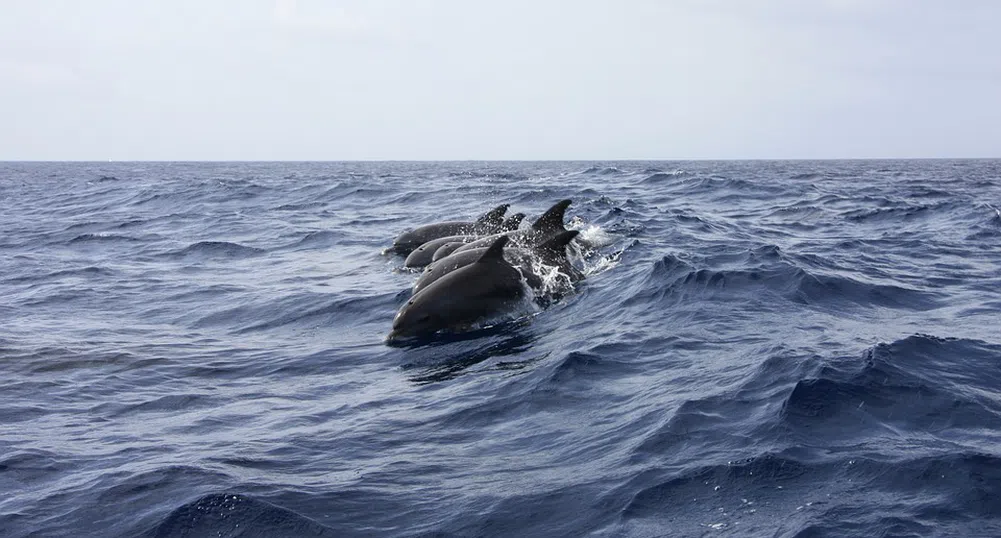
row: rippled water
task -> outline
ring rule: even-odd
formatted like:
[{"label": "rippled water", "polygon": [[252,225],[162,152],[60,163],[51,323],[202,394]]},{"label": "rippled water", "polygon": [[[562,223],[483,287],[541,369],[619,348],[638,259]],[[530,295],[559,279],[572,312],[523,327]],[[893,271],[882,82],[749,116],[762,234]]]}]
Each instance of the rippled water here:
[{"label": "rippled water", "polygon": [[[4,536],[998,536],[1001,523],[1001,161],[803,161],[795,162],[451,163],[0,163],[0,533]],[[401,230],[431,221],[473,217],[504,201],[534,217],[560,198],[572,198],[570,225],[608,238],[575,293],[526,320],[415,346],[386,346],[393,314],[408,297],[414,274],[400,270],[403,259],[380,254]]]}]

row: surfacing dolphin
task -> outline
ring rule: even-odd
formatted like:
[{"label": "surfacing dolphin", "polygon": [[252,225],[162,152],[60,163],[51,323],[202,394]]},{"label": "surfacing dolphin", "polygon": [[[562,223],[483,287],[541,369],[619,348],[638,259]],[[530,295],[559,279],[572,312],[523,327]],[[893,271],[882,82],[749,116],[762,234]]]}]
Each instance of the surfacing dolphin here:
[{"label": "surfacing dolphin", "polygon": [[389,251],[406,256],[426,242],[447,236],[464,235],[476,235],[491,234],[499,232],[504,222],[504,215],[510,204],[502,204],[484,214],[475,221],[450,221],[425,225],[403,233],[397,237]]},{"label": "surfacing dolphin", "polygon": [[[511,239],[513,244],[520,245],[529,244],[534,241],[544,240],[557,234],[566,231],[564,224],[566,210],[572,202],[567,198],[556,203],[534,222],[529,229],[505,232]],[[494,235],[485,237],[462,246],[455,250],[452,255],[465,251],[488,246],[498,236]]]},{"label": "surfacing dolphin", "polygon": [[432,262],[435,262],[443,258],[448,256],[458,249],[465,245],[467,243],[454,242],[446,243],[437,249],[433,255]]},{"label": "surfacing dolphin", "polygon": [[428,241],[412,251],[407,257],[404,263],[404,267],[411,268],[418,268],[426,266],[433,261],[433,258],[438,249],[446,244],[453,243],[466,244],[478,240],[482,236],[474,235],[455,235],[453,236],[448,236]]},{"label": "surfacing dolphin", "polygon": [[503,231],[513,231],[519,229],[521,223],[526,216],[525,214],[520,212],[512,215],[505,219],[501,227]]},{"label": "surfacing dolphin", "polygon": [[475,262],[451,272],[414,294],[395,316],[388,340],[431,335],[441,330],[464,329],[477,322],[509,311],[525,298],[526,290],[522,282],[522,273],[504,258],[503,250],[510,238],[503,236],[494,241]]},{"label": "surfacing dolphin", "polygon": [[[456,235],[443,237],[426,242],[409,254],[404,264],[404,267],[411,268],[420,268],[425,266],[434,261],[434,257],[439,248],[447,244],[455,242],[465,244],[479,239],[483,236],[473,235]],[[526,215],[522,213],[517,213],[503,220],[500,227],[502,231],[510,231],[517,230],[521,222]]]},{"label": "surfacing dolphin", "polygon": [[[578,229],[563,232],[538,245],[528,248],[519,248],[509,247],[504,249],[505,258],[521,271],[530,287],[537,289],[543,286],[542,278],[534,273],[533,261],[538,261],[546,265],[556,267],[573,282],[581,280],[584,276],[567,260],[566,247],[579,233]],[[452,254],[432,263],[423,271],[412,289],[415,294],[452,272],[476,262],[489,249],[479,248]]]}]

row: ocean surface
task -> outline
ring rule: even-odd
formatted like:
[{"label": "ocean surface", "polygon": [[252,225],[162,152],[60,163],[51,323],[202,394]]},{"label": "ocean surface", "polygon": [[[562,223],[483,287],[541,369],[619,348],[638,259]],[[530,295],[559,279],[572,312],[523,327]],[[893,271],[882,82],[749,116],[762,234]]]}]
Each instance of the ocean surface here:
[{"label": "ocean surface", "polygon": [[[536,536],[646,537],[1001,536],[1001,160],[898,161],[297,163],[0,163],[0,536],[260,537],[281,536],[441,537]],[[404,259],[382,253],[402,230],[434,221],[473,218],[503,202],[533,218],[562,197],[572,199],[567,222],[597,243],[579,262],[588,275],[570,295],[523,318],[466,333],[397,346],[385,338],[417,275],[401,269]]]}]

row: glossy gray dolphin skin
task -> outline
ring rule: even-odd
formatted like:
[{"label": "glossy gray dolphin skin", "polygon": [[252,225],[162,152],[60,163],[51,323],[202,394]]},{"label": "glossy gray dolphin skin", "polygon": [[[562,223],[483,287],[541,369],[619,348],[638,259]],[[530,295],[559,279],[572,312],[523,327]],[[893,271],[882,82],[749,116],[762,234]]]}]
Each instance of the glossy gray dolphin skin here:
[{"label": "glossy gray dolphin skin", "polygon": [[409,254],[404,264],[406,268],[418,268],[423,267],[431,263],[436,252],[440,247],[448,243],[454,243],[467,244],[480,238],[480,236],[474,235],[455,235],[436,239],[426,242]]},{"label": "glossy gray dolphin skin", "polygon": [[565,199],[556,203],[550,208],[531,225],[531,232],[538,234],[546,234],[553,235],[567,230],[564,225],[566,209],[573,203],[570,199]]},{"label": "glossy gray dolphin skin", "polygon": [[[568,198],[556,203],[534,222],[528,230],[518,230],[504,233],[511,238],[513,244],[521,246],[553,236],[566,230],[564,223],[566,210],[572,202]],[[461,247],[454,252],[456,253],[488,246],[498,236],[494,235],[485,237]]]},{"label": "glossy gray dolphin skin", "polygon": [[509,217],[504,220],[501,227],[503,231],[513,231],[519,229],[521,223],[526,216],[524,213],[515,213]]},{"label": "glossy gray dolphin skin", "polygon": [[448,236],[463,235],[479,235],[496,233],[500,231],[504,221],[504,215],[510,204],[502,204],[486,213],[474,222],[464,221],[451,221],[425,225],[406,232],[397,237],[389,251],[406,256],[425,243],[432,240]]},{"label": "glossy gray dolphin skin", "polygon": [[[519,268],[531,287],[537,289],[543,284],[541,278],[532,272],[532,256],[538,257],[544,264],[557,267],[575,283],[584,277],[569,261],[566,256],[566,245],[580,233],[576,230],[564,232],[533,248],[505,248],[504,253],[509,262]],[[415,294],[450,273],[475,262],[486,252],[487,248],[479,248],[452,254],[434,262],[420,275],[413,289]]]},{"label": "glossy gray dolphin skin", "polygon": [[577,238],[579,234],[579,230],[569,230],[557,234],[543,242],[536,247],[532,249],[533,253],[539,256],[541,260],[544,264],[557,267],[561,273],[565,275],[570,279],[571,283],[580,281],[584,278],[584,274],[571,263],[566,254],[566,248],[573,239]]},{"label": "glossy gray dolphin skin", "polygon": [[504,313],[519,303],[525,296],[521,273],[504,258],[503,251],[508,238],[500,237],[475,262],[450,273],[413,295],[395,316],[389,340],[430,335],[442,330],[465,328],[480,320]]},{"label": "glossy gray dolphin skin", "polygon": [[450,242],[443,245],[436,250],[432,259],[432,262],[435,262],[449,255],[456,250],[467,243]]}]

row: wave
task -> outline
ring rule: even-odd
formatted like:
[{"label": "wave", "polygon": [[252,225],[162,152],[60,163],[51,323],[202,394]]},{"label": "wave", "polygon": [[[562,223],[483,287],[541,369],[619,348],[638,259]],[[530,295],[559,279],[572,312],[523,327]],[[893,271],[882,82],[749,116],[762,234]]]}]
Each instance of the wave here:
[{"label": "wave", "polygon": [[322,193],[316,196],[316,201],[325,203],[330,202],[343,202],[343,200],[357,197],[363,200],[371,200],[391,194],[398,194],[398,191],[388,191],[383,188],[364,187],[357,184],[346,182],[342,182],[329,187]]},{"label": "wave", "polygon": [[620,169],[615,167],[609,166],[605,167],[597,166],[592,166],[582,171],[581,174],[586,174],[606,176],[611,175],[619,175],[625,173]]},{"label": "wave", "polygon": [[239,328],[238,332],[243,333],[267,330],[301,322],[315,318],[328,317],[334,317],[341,321],[349,321],[343,325],[359,324],[374,317],[382,317],[385,305],[397,294],[391,293],[374,296],[366,296],[341,298],[331,301],[327,299],[326,304],[316,305],[314,301],[298,299],[289,304],[286,300],[280,302],[286,305],[268,309],[269,313],[277,311],[279,315]]},{"label": "wave", "polygon": [[[776,533],[774,515],[795,513],[797,517],[782,524],[781,532],[796,536],[824,529],[838,536],[881,528],[893,529],[913,520],[934,521],[936,531],[957,525],[956,535],[969,534],[969,516],[993,518],[1001,507],[1001,461],[996,445],[983,437],[982,432],[1001,429],[1001,399],[993,389],[1001,380],[1001,346],[980,341],[918,334],[867,348],[861,356],[826,359],[778,349],[735,389],[684,402],[634,448],[632,464],[644,464],[669,459],[671,467],[653,466],[606,494],[599,505],[619,507],[626,531],[643,522],[677,522],[674,533],[700,532],[708,527],[752,534],[757,527]],[[884,494],[905,515],[888,517]],[[850,520],[867,522],[858,528]]]},{"label": "wave", "polygon": [[954,193],[925,185],[917,185],[907,190],[907,196],[917,198],[953,198]]},{"label": "wave", "polygon": [[[38,419],[42,419],[49,414],[50,410],[42,406],[24,405],[8,405],[0,409],[0,423],[7,424],[13,424],[19,422],[30,422]],[[3,473],[7,469],[0,460],[0,473]]]},{"label": "wave", "polygon": [[[520,320],[458,334],[452,333],[439,334],[412,344],[392,344],[406,351],[406,361],[402,366],[411,382],[420,385],[446,382],[469,372],[478,367],[508,372],[524,369],[536,360],[505,361],[505,357],[515,357],[527,351],[538,337]],[[465,412],[460,412],[459,416],[448,418],[447,422],[475,420]],[[476,416],[476,411],[469,411]]]},{"label": "wave", "polygon": [[145,417],[152,413],[176,413],[218,406],[217,400],[201,394],[191,394],[172,394],[136,403],[128,403],[108,402],[100,404],[90,409],[89,412],[108,418],[116,418],[136,414],[140,414]]},{"label": "wave", "polygon": [[705,456],[715,453],[708,445],[728,439],[723,448],[731,454],[740,447],[796,442],[794,446],[806,448],[865,447],[867,442],[876,451],[882,439],[897,440],[903,434],[913,435],[917,444],[933,436],[952,443],[964,439],[963,431],[974,434],[984,429],[1001,430],[1001,398],[992,391],[1001,381],[1001,345],[966,339],[944,338],[918,334],[890,343],[880,343],[865,350],[861,356],[824,359],[787,350],[775,350],[737,388],[695,400],[684,401],[667,420],[636,446],[634,456],[640,462],[653,455],[690,451]]},{"label": "wave", "polygon": [[701,216],[689,214],[685,212],[675,211],[666,213],[666,217],[672,221],[672,224],[677,224],[685,228],[693,228],[698,231],[708,233],[725,233],[729,231],[727,226],[724,223],[711,219],[707,216]]},{"label": "wave", "polygon": [[190,257],[194,258],[211,259],[215,258],[234,259],[239,259],[252,257],[265,253],[265,250],[225,241],[200,241],[181,249],[169,252],[163,255],[176,258],[186,258]]},{"label": "wave", "polygon": [[240,494],[219,493],[207,495],[174,510],[162,521],[142,536],[146,538],[169,538],[195,536],[290,537],[314,536],[319,537],[342,535],[338,532],[298,513],[252,497]]},{"label": "wave", "polygon": [[88,221],[86,222],[80,222],[71,224],[67,226],[63,229],[63,232],[70,232],[88,229],[101,228],[108,226],[108,223],[104,222],[96,221]]},{"label": "wave", "polygon": [[847,434],[868,436],[895,435],[902,430],[957,439],[957,431],[985,428],[1001,429],[1001,399],[979,391],[976,386],[991,392],[1001,381],[1001,372],[997,372],[997,364],[1001,363],[1001,347],[969,340],[939,338],[927,335],[914,335],[888,344],[879,344],[867,350],[860,360],[842,360],[824,367],[817,375],[798,382],[786,401],[783,412],[784,422],[796,431],[815,439],[819,435],[834,435],[840,440]]},{"label": "wave", "polygon": [[672,172],[666,172],[658,171],[647,176],[640,180],[640,184],[648,184],[652,183],[654,184],[672,180],[690,175],[688,172],[679,169]]},{"label": "wave", "polygon": [[143,225],[148,223],[156,219],[150,219],[132,218],[119,223],[115,227],[119,229],[125,229]]},{"label": "wave", "polygon": [[[370,296],[340,297],[315,293],[302,293],[280,298],[274,301],[253,302],[243,299],[242,303],[201,315],[188,322],[191,328],[229,327],[238,334],[263,331],[310,322],[312,326],[335,324],[346,326],[353,326],[377,319],[391,319],[390,313],[395,306],[398,294],[394,292]],[[229,299],[234,302],[240,299]]]},{"label": "wave", "polygon": [[933,204],[902,204],[893,206],[868,209],[856,209],[843,213],[843,217],[850,221],[860,223],[878,223],[883,224],[894,221],[903,221],[926,217],[958,209],[968,209],[967,204],[956,202],[944,202]]},{"label": "wave", "polygon": [[28,483],[44,477],[49,474],[65,470],[66,463],[59,453],[43,449],[34,448],[29,449],[6,451],[0,457],[0,474],[8,476],[7,473],[15,474],[20,477],[20,481]]},{"label": "wave", "polygon": [[334,248],[346,240],[346,234],[340,231],[322,230],[306,233],[302,238],[294,243],[284,248],[306,248],[310,249],[329,248]]},{"label": "wave", "polygon": [[990,225],[997,227],[1001,227],[1001,210],[989,204],[985,204],[988,209],[992,210],[992,214],[989,220]]},{"label": "wave", "polygon": [[303,202],[286,203],[273,208],[274,211],[299,211],[318,208],[327,206],[327,202],[319,201],[305,201]]},{"label": "wave", "polygon": [[10,283],[35,282],[40,281],[64,279],[70,278],[93,279],[95,280],[119,276],[122,272],[104,267],[94,266],[71,269],[65,269],[43,274],[32,274],[9,278],[5,282]]},{"label": "wave", "polygon": [[1001,211],[990,204],[983,204],[983,206],[978,206],[978,209],[986,208],[990,211],[989,216],[986,220],[981,217],[979,222],[973,226],[974,232],[968,235],[966,239],[971,241],[990,240],[996,239],[1001,233]]},{"label": "wave", "polygon": [[775,427],[791,385],[806,375],[810,365],[810,357],[804,357],[792,350],[780,348],[767,350],[768,356],[734,389],[697,399],[684,401],[654,429],[642,438],[633,449],[631,462],[640,463],[659,458],[665,454],[677,454],[683,452],[688,459],[698,460],[716,455],[728,458],[744,449],[754,449],[768,444],[776,432]]},{"label": "wave", "polygon": [[168,208],[172,208],[183,207],[186,202],[192,201],[192,198],[197,198],[196,193],[192,191],[161,192],[160,190],[148,189],[144,189],[125,202],[129,205],[135,207],[154,206],[152,205]]},{"label": "wave", "polygon": [[89,233],[78,235],[68,241],[69,244],[74,244],[92,242],[125,242],[134,243],[144,241],[143,239],[119,234],[109,233]]},{"label": "wave", "polygon": [[776,246],[771,245],[748,251],[734,259],[721,258],[715,263],[727,263],[731,268],[699,268],[675,255],[668,255],[655,262],[649,272],[645,286],[633,295],[627,304],[634,304],[639,301],[659,301],[669,298],[676,302],[718,297],[741,297],[751,300],[763,293],[777,294],[792,302],[808,305],[823,305],[834,306],[848,302],[860,306],[920,310],[932,310],[942,305],[939,294],[891,284],[868,283],[843,275],[812,272],[800,266],[782,253]]},{"label": "wave", "polygon": [[450,171],[447,176],[451,180],[502,180],[507,182],[516,181],[522,181],[529,178],[522,174],[486,170],[484,171]]},{"label": "wave", "polygon": [[576,351],[568,353],[557,359],[539,372],[539,380],[536,385],[536,390],[558,390],[562,393],[569,394],[576,388],[586,393],[595,383],[599,384],[606,379],[614,379],[630,373],[639,373],[640,368],[628,361],[617,359],[610,351],[607,346],[597,346],[587,351]]},{"label": "wave", "polygon": [[620,506],[621,533],[669,525],[676,535],[703,535],[708,531],[731,531],[740,535],[797,536],[838,535],[984,535],[983,530],[1001,528],[996,516],[1001,506],[1001,458],[994,455],[968,451],[917,458],[896,458],[891,461],[862,457],[841,456],[824,461],[802,461],[787,451],[762,453],[743,460],[698,466],[676,472],[650,470],[603,497],[598,506]]},{"label": "wave", "polygon": [[745,196],[753,194],[762,196],[780,194],[786,192],[789,188],[781,184],[762,181],[754,181],[746,179],[721,176],[699,176],[687,174],[673,186],[690,194],[708,193],[720,195],[737,196]]}]

